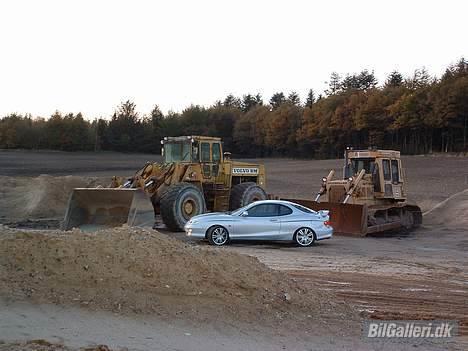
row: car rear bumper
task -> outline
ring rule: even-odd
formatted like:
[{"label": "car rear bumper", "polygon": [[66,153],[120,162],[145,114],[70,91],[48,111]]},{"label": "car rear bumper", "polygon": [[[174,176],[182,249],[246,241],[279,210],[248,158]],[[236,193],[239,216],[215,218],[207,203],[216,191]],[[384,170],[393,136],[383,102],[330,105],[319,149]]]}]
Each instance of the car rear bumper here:
[{"label": "car rear bumper", "polygon": [[317,241],[322,240],[328,239],[332,238],[333,234],[333,228],[329,227],[329,228],[322,230],[317,233],[316,238]]}]

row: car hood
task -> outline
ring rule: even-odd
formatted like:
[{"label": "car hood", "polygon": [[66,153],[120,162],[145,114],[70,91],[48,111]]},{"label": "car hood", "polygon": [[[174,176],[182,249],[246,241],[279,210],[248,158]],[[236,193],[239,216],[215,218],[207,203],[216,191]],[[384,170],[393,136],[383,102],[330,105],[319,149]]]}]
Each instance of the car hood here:
[{"label": "car hood", "polygon": [[229,214],[222,212],[210,212],[212,213],[207,213],[198,215],[191,218],[192,220],[195,219],[208,219],[208,218],[216,216],[221,217],[230,218],[233,216]]}]

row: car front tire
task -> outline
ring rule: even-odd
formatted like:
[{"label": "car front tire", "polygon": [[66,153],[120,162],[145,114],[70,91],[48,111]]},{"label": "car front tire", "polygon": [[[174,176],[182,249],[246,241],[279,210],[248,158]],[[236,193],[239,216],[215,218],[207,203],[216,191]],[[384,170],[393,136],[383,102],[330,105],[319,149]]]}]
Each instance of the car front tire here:
[{"label": "car front tire", "polygon": [[221,246],[227,244],[229,241],[229,233],[226,228],[225,228],[221,226],[214,226],[209,229],[207,234],[207,238],[210,244],[216,246]]}]

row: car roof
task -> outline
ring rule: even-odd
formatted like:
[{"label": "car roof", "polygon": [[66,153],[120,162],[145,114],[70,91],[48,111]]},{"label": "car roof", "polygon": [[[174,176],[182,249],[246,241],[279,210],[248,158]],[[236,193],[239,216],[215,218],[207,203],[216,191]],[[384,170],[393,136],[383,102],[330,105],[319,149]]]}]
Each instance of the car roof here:
[{"label": "car roof", "polygon": [[261,200],[251,203],[254,204],[277,204],[292,205],[296,205],[296,204],[290,201],[282,200]]}]

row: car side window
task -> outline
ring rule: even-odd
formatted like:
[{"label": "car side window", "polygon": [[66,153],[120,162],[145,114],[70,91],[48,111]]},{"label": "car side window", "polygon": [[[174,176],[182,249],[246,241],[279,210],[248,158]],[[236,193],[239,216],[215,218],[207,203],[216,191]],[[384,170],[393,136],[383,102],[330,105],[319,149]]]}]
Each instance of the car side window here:
[{"label": "car side window", "polygon": [[278,216],[278,205],[274,204],[262,204],[255,206],[251,207],[248,211],[248,217],[269,217]]},{"label": "car side window", "polygon": [[312,214],[316,212],[308,208],[301,205],[295,204],[291,205],[293,206],[297,209],[305,213],[310,213],[308,214],[312,213]]},{"label": "car side window", "polygon": [[283,205],[279,205],[279,216],[282,216],[291,214],[293,211],[288,207]]}]

